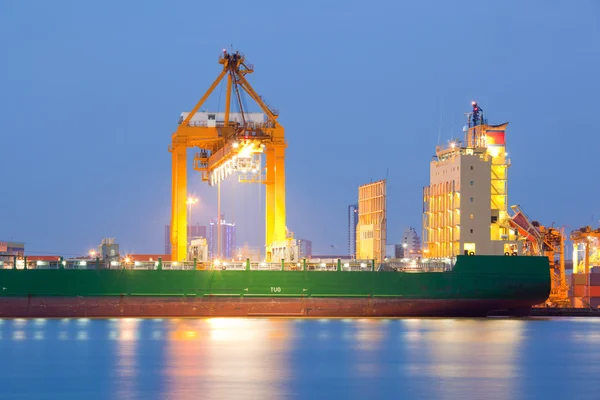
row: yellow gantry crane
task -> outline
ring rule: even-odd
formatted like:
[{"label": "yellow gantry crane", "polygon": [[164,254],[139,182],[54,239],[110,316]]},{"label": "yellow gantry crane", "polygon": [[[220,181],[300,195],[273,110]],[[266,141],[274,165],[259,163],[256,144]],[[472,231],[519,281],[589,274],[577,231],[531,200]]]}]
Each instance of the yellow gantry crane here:
[{"label": "yellow gantry crane", "polygon": [[[287,247],[286,226],[285,176],[285,150],[287,146],[284,136],[284,129],[277,120],[278,112],[267,105],[255,91],[247,80],[246,75],[252,73],[254,69],[239,52],[231,53],[223,50],[219,58],[222,70],[216,79],[192,110],[187,115],[183,114],[177,129],[173,134],[169,150],[172,154],[172,205],[171,228],[172,261],[184,261],[187,257],[187,149],[196,147],[200,149],[194,160],[194,168],[202,173],[202,179],[211,185],[217,185],[228,176],[235,172],[245,172],[250,173],[239,181],[249,183],[264,183],[266,190],[265,202],[266,206],[266,228],[265,237],[267,261]],[[219,121],[216,117],[217,113],[209,113],[206,120],[195,120],[194,116],[224,77],[227,76],[226,100],[223,120]],[[261,120],[249,118],[244,111],[241,91],[248,94],[258,105],[264,113]],[[234,94],[240,113],[231,113],[232,94]],[[265,169],[261,171],[260,154],[265,154]]]}]

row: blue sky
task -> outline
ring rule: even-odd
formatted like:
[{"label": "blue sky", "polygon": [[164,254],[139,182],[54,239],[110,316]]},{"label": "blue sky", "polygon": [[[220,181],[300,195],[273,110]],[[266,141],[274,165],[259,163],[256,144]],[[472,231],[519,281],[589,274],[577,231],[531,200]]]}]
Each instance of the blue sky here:
[{"label": "blue sky", "polygon": [[[279,110],[289,144],[286,161],[288,226],[298,236],[313,240],[315,252],[345,252],[347,248],[346,206],[356,199],[358,185],[388,176],[388,241],[397,242],[406,225],[421,226],[421,189],[428,184],[428,165],[440,135],[442,142],[460,133],[471,101],[477,99],[492,124],[510,121],[506,142],[511,159],[508,202],[521,205],[532,218],[573,228],[589,224],[598,226],[600,219],[597,157],[600,141],[596,120],[600,104],[600,3],[593,1],[413,1],[200,2],[196,1],[9,1],[0,1],[0,183],[0,239],[24,241],[31,252],[78,254],[98,245],[102,237],[115,237],[125,251],[163,252],[164,226],[170,220],[171,168],[167,147],[181,111],[190,110],[219,73],[218,55],[223,46],[241,50],[257,70],[250,78],[254,88]],[[230,180],[223,187],[223,212],[238,223],[238,242],[263,245],[261,187],[235,184]],[[216,213],[216,189],[204,185],[197,174],[190,174],[189,190],[202,199],[192,213],[196,222],[205,223]],[[206,108],[219,106],[213,95]]]}]

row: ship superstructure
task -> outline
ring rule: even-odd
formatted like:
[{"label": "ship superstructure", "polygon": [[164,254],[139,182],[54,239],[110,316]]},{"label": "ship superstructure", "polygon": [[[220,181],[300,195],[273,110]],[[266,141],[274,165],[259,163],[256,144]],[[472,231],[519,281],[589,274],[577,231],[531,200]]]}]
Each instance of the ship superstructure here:
[{"label": "ship superstructure", "polygon": [[423,189],[423,230],[424,256],[428,258],[452,258],[458,255],[518,255],[519,245],[514,233],[509,224],[507,193],[507,172],[510,162],[507,157],[505,135],[508,122],[498,125],[489,125],[478,103],[472,102],[473,110],[466,114],[469,123],[464,127],[465,135],[464,141],[452,139],[446,147],[437,146],[436,154],[430,164],[430,185]]}]

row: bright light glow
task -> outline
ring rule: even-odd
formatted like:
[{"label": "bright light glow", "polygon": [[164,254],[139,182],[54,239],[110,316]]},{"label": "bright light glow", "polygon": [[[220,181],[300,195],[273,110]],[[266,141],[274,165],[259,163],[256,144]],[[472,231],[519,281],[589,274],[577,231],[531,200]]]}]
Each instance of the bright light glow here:
[{"label": "bright light glow", "polygon": [[488,150],[489,154],[493,157],[497,157],[499,154],[499,150],[496,148],[489,148],[488,146]]},{"label": "bright light glow", "polygon": [[220,265],[220,261],[217,259],[218,260],[214,260],[214,264],[215,266],[219,266]]},{"label": "bright light glow", "polygon": [[238,142],[234,142],[233,144],[232,142],[232,147],[236,149],[239,147],[239,143]]},{"label": "bright light glow", "polygon": [[326,267],[326,264],[325,263],[321,263],[320,266],[322,267]]},{"label": "bright light glow", "polygon": [[198,202],[198,198],[190,196],[187,199],[186,204],[191,205],[196,204]]},{"label": "bright light glow", "polygon": [[90,249],[89,254],[91,257],[95,257],[96,255],[96,251],[92,250],[91,251]]},{"label": "bright light glow", "polygon": [[350,266],[349,263],[344,263],[343,267],[344,266],[346,268],[348,268]]},{"label": "bright light glow", "polygon": [[128,263],[132,260],[128,257],[126,257],[125,260],[126,263]]},{"label": "bright light glow", "polygon": [[210,171],[209,176],[209,184],[212,186],[225,179],[236,172],[240,172],[245,173],[255,169],[258,171],[260,167],[260,153],[262,153],[262,148],[257,148],[254,143],[244,143],[239,149],[237,154],[232,156],[221,163],[215,168]]}]

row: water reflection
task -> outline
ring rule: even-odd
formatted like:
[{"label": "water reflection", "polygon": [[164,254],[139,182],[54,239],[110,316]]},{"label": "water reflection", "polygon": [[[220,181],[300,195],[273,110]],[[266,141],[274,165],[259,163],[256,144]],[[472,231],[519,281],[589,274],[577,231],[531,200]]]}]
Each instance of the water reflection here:
[{"label": "water reflection", "polygon": [[408,374],[417,377],[444,380],[445,384],[436,386],[438,390],[436,397],[449,394],[454,395],[464,392],[465,385],[469,385],[475,397],[483,396],[490,399],[513,399],[517,389],[515,385],[519,375],[519,360],[520,344],[523,337],[523,320],[460,320],[448,319],[446,320],[423,320],[418,323],[413,322],[406,324],[405,341],[410,357],[407,367]]},{"label": "water reflection", "polygon": [[137,397],[135,392],[136,388],[135,385],[139,367],[137,364],[137,343],[138,327],[141,320],[128,318],[114,321],[117,329],[110,332],[117,341],[117,354],[115,358],[116,386],[117,398],[129,399]]},{"label": "water reflection", "polygon": [[580,398],[596,399],[599,388],[597,377],[600,373],[600,335],[597,329],[599,319],[557,319],[537,320],[515,319],[451,319],[333,320],[231,319],[176,319],[153,320],[131,319],[99,320],[0,320],[0,376],[4,377],[0,397],[13,398],[157,399],[306,398],[430,398],[471,399],[567,398],[576,392]]},{"label": "water reflection", "polygon": [[166,374],[168,383],[166,397],[181,399],[196,399],[200,393],[210,399],[253,398],[280,398],[285,397],[283,382],[289,378],[285,356],[290,324],[286,321],[232,319],[189,320],[173,323],[167,352],[168,356]]}]

